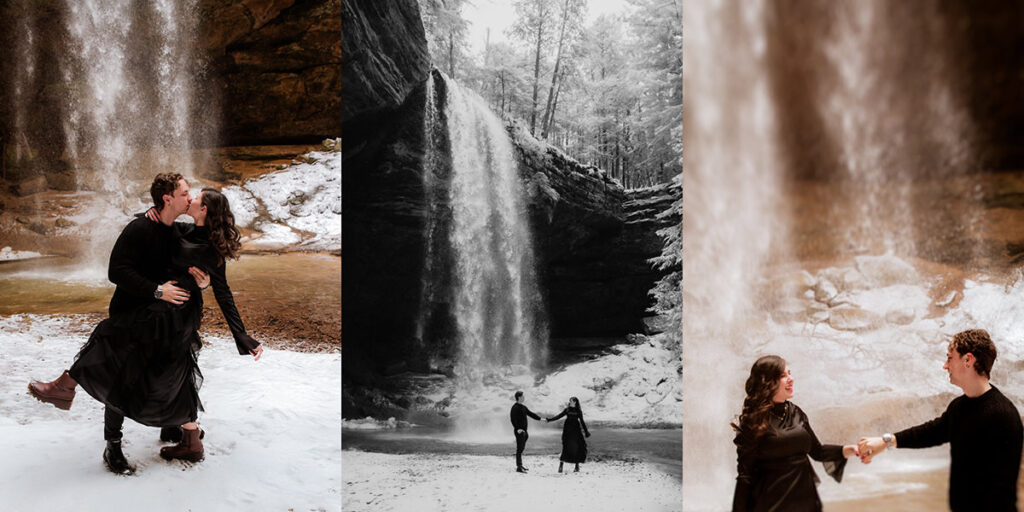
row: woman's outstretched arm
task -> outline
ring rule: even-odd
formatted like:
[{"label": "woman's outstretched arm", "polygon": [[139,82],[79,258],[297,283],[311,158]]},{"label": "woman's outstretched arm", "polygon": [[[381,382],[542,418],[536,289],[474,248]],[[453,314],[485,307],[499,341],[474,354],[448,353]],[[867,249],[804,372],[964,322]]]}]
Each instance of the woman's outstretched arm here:
[{"label": "woman's outstretched arm", "polygon": [[[810,436],[811,442],[811,448],[809,454],[812,459],[823,463],[826,473],[830,476],[837,482],[841,482],[845,466],[847,461],[847,457],[855,455],[856,447],[829,444],[825,445],[821,444],[814,433],[804,412],[797,407],[797,413],[803,422],[804,428]],[[851,447],[853,450],[846,450]],[[850,452],[849,456],[846,452]]]},{"label": "woman's outstretched arm", "polygon": [[235,305],[232,293],[226,278],[226,265],[223,263],[217,267],[211,270],[210,276],[215,298],[231,331],[240,355],[252,354],[256,357],[262,351],[260,343],[248,335]]},{"label": "woman's outstretched arm", "polygon": [[568,409],[566,408],[565,408],[557,415],[553,417],[547,419],[546,421],[550,422],[551,421],[555,421],[561,418],[567,414]]}]

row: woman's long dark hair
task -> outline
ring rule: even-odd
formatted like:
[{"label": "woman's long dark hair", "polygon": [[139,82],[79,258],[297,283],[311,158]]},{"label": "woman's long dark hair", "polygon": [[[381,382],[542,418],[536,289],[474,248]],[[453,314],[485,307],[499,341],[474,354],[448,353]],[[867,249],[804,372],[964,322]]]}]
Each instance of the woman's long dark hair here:
[{"label": "woman's long dark hair", "polygon": [[209,242],[215,249],[218,255],[218,264],[223,263],[226,258],[237,259],[239,250],[241,246],[239,230],[235,226],[235,219],[230,207],[228,199],[217,190],[210,188],[202,188],[201,204],[207,208],[206,224],[209,231]]},{"label": "woman's long dark hair", "polygon": [[582,410],[580,402],[577,397],[570,397],[570,402],[575,402],[576,406],[575,407],[576,411],[581,415],[582,415]]},{"label": "woman's long dark hair", "polygon": [[732,428],[739,433],[751,434],[755,439],[767,433],[771,429],[770,418],[770,412],[773,405],[773,397],[778,392],[780,381],[786,369],[786,361],[779,356],[769,355],[759,358],[753,365],[745,385],[746,397],[737,423],[731,423]]}]

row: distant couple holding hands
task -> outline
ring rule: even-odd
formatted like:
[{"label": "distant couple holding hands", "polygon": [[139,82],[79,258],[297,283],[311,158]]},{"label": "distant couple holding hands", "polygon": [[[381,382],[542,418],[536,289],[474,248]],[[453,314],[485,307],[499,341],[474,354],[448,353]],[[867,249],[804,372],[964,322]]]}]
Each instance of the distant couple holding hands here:
[{"label": "distant couple holding hands", "polygon": [[923,424],[877,437],[862,437],[856,445],[821,445],[812,430],[805,413],[791,402],[794,381],[784,359],[770,354],[755,361],[745,385],[746,396],[738,422],[733,424],[738,456],[738,473],[732,511],[819,511],[823,508],[815,487],[818,480],[807,456],[823,463],[826,472],[837,481],[841,480],[847,457],[858,456],[865,464],[888,448],[924,448],[949,443],[951,459],[948,497],[950,509],[956,512],[971,511],[999,512],[1016,510],[1017,485],[1024,434],[1019,410],[989,380],[997,352],[988,332],[979,328],[956,333],[948,344],[945,366],[951,383],[961,388],[964,394],[954,399],[941,416]]},{"label": "distant couple holding hands", "polygon": [[[571,397],[566,406],[560,413],[552,417],[546,418],[547,423],[564,417],[562,437],[562,450],[558,470],[559,474],[563,472],[563,465],[567,462],[575,464],[575,472],[579,472],[579,464],[585,462],[587,455],[587,448],[585,437],[590,437],[590,433],[585,423],[579,401],[576,397]],[[529,470],[522,464],[522,456],[528,437],[528,417],[538,420],[543,419],[530,410],[524,403],[524,392],[516,391],[514,395],[515,402],[510,411],[510,418],[513,428],[516,441],[516,472],[525,473]]]}]

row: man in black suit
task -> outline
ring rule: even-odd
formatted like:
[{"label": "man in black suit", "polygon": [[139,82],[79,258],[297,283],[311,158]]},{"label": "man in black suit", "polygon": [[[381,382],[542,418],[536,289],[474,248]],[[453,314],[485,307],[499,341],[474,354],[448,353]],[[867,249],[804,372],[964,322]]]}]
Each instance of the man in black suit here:
[{"label": "man in black suit", "polygon": [[514,395],[515,403],[511,408],[510,417],[516,440],[516,458],[517,472],[526,473],[527,469],[522,465],[522,454],[529,436],[527,431],[528,427],[528,416],[536,420],[541,420],[541,417],[529,410],[523,403],[524,392],[520,391],[516,391]]}]

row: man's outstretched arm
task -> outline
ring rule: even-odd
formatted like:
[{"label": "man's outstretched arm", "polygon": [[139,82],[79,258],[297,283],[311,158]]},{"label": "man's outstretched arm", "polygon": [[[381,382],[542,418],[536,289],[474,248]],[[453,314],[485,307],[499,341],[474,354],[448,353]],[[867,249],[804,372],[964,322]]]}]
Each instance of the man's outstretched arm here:
[{"label": "man's outstretched arm", "polygon": [[949,408],[939,417],[924,423],[898,432],[893,434],[889,444],[881,436],[875,437],[862,437],[858,443],[858,448],[862,462],[869,463],[873,457],[884,451],[887,447],[924,448],[941,445],[949,441]]}]

